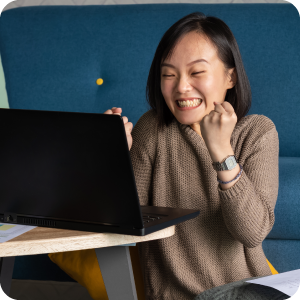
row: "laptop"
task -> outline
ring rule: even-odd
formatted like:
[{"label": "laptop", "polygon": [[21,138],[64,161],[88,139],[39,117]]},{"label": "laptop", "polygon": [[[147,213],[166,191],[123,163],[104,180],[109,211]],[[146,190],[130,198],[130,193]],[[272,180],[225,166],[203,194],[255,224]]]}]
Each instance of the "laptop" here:
[{"label": "laptop", "polygon": [[97,232],[104,232],[142,236],[197,217],[201,211],[188,209],[148,206],[140,206],[123,120],[119,115],[108,115],[104,114],[13,109],[0,109],[0,127],[1,135],[0,158],[0,222],[56,228]]}]

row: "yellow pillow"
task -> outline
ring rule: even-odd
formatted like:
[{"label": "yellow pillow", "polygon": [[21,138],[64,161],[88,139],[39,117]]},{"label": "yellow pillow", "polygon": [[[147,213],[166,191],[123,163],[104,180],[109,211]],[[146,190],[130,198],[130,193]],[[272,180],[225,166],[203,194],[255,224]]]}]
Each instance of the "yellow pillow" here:
[{"label": "yellow pillow", "polygon": [[[108,298],[103,279],[98,262],[96,254],[94,249],[89,249],[87,250],[73,251],[47,254],[51,260],[51,261],[58,265],[63,271],[80,284],[87,289],[92,299],[97,300],[108,300]],[[139,300],[145,300],[142,273],[140,267],[138,252],[137,246],[130,246],[129,248],[137,294]]]},{"label": "yellow pillow", "polygon": [[266,259],[272,273],[272,275],[280,274],[276,271],[276,270],[268,260],[269,259]]}]

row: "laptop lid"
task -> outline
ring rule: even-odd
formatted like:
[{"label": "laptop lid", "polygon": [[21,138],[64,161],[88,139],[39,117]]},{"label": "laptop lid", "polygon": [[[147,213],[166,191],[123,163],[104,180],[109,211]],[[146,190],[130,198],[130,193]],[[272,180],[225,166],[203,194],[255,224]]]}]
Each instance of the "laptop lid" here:
[{"label": "laptop lid", "polygon": [[[0,159],[0,214],[5,216],[12,215],[17,215],[49,218],[55,220],[84,222],[129,228],[143,228],[143,223],[123,121],[120,116],[103,114],[9,109],[0,109],[0,128],[1,136]],[[131,170],[125,173],[121,170]]]}]

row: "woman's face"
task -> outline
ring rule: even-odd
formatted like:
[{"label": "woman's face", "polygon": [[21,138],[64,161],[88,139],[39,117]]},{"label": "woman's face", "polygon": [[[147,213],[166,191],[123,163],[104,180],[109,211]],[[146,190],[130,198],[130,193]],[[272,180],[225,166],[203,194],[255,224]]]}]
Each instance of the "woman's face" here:
[{"label": "woman's face", "polygon": [[[190,32],[181,39],[176,46],[171,57],[162,63],[161,74],[161,91],[168,107],[178,121],[182,124],[191,125],[192,129],[200,128],[200,122],[204,116],[214,109],[214,101],[222,103],[224,102],[227,90],[235,86],[228,75],[226,77],[224,63],[217,57],[217,51],[210,42],[197,32]],[[180,100],[193,100],[193,102],[184,102]],[[234,69],[230,69],[231,74]]]}]

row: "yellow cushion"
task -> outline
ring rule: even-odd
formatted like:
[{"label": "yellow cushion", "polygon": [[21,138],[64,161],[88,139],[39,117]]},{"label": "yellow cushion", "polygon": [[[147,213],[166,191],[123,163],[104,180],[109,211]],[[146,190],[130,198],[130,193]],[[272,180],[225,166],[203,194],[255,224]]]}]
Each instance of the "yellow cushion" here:
[{"label": "yellow cushion", "polygon": [[[87,289],[92,299],[97,300],[108,300],[108,298],[103,279],[98,262],[96,254],[94,249],[87,249],[89,250],[72,251],[68,252],[54,253],[48,254],[49,258],[73,279]],[[129,247],[137,294],[139,300],[145,300],[143,281],[140,266],[137,247],[135,246],[131,246]]]},{"label": "yellow cushion", "polygon": [[96,254],[94,249],[87,249],[89,250],[74,251],[48,254],[49,258],[56,264],[65,272],[72,278],[80,284],[87,289],[91,297],[95,300],[108,300],[108,298],[105,287],[104,283],[97,259]]},{"label": "yellow cushion", "polygon": [[279,274],[268,260],[269,259],[266,259],[272,273],[272,275],[274,275]]}]

